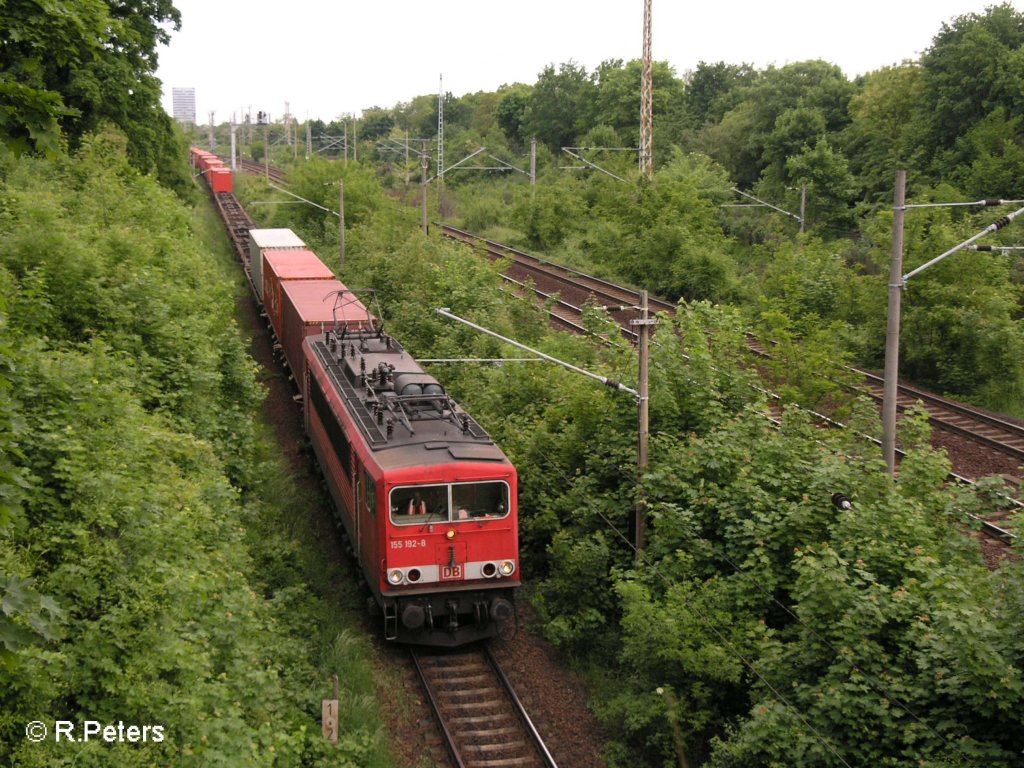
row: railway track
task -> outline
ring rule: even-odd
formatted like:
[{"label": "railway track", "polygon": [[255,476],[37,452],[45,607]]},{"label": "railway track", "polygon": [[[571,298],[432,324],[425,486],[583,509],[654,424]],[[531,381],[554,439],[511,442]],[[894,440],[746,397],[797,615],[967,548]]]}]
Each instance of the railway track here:
[{"label": "railway track", "polygon": [[[900,384],[898,389],[897,406],[900,411],[906,410],[919,401],[923,402],[929,412],[932,422],[941,428],[961,435],[1009,456],[1018,461],[1024,462],[1024,427],[1002,418],[908,385]],[[881,402],[884,380],[877,374],[856,370],[864,379],[872,397]]]},{"label": "railway track", "polygon": [[[518,291],[524,294],[531,290],[549,306],[553,324],[576,332],[587,331],[583,326],[583,305],[590,301],[634,308],[639,301],[638,292],[560,265],[556,265],[523,252],[446,225],[440,225],[443,235],[483,250],[492,260],[509,259],[510,265],[504,276],[505,280],[516,285]],[[899,409],[904,411],[919,402],[923,402],[935,427],[968,439],[981,451],[998,453],[1002,458],[995,464],[1006,466],[1006,456],[1012,462],[1024,462],[1024,428],[1009,421],[901,383],[898,388]],[[882,379],[875,374],[857,369],[850,369],[864,380],[864,391],[881,403]],[[639,315],[637,311],[623,308],[610,312],[626,338],[636,339],[628,323]],[[982,529],[987,535],[1005,542],[1013,541],[1014,534],[989,520],[979,519]],[[663,300],[648,298],[650,309],[674,315],[676,306]],[[748,338],[748,346],[753,354],[764,356],[769,354],[753,338]],[[1021,485],[1017,476],[997,471],[1014,484]],[[970,478],[954,473],[951,478],[958,482],[971,482]],[[842,426],[824,416],[820,417],[831,426]],[[1020,502],[1011,500],[1013,506],[1020,508]]]},{"label": "railway track", "polygon": [[485,644],[449,652],[425,651],[410,648],[411,657],[452,763],[456,768],[556,768],[556,764],[500,666]]},{"label": "railway track", "polygon": [[220,192],[215,195],[215,201],[238,258],[249,269],[249,230],[255,228],[255,224],[233,194],[226,192]]},{"label": "railway track", "polygon": [[[541,297],[550,297],[556,294],[563,300],[557,306],[560,316],[554,319],[562,326],[581,325],[582,307],[591,296],[599,301],[634,306],[639,300],[638,292],[623,288],[575,270],[552,264],[536,257],[442,224],[442,231],[445,236],[483,248],[492,259],[509,258],[513,260],[507,274],[524,286],[526,278],[534,282]],[[934,425],[968,438],[987,448],[1001,452],[1024,463],[1024,428],[1014,423],[908,385],[900,384],[898,392],[899,408],[905,410],[920,400],[927,406]],[[875,374],[857,369],[850,369],[864,379],[867,392],[881,401],[882,379]],[[636,312],[616,311],[611,314],[623,327],[624,335],[631,336],[628,321],[636,317]],[[651,310],[674,314],[675,305],[656,299],[648,299]],[[751,339],[751,350],[760,355],[767,354]]]},{"label": "railway track", "polygon": [[269,171],[266,164],[246,159],[238,159],[237,162],[240,169],[250,174],[268,176],[270,180],[277,184],[282,185],[287,184],[287,174],[283,171],[273,166],[269,166]]},{"label": "railway track", "polygon": [[[589,302],[596,302],[599,306],[612,307],[608,312],[619,325],[624,337],[635,341],[636,335],[629,323],[638,317],[639,292],[568,267],[556,264],[496,242],[480,238],[470,233],[442,224],[441,229],[443,236],[483,249],[492,260],[507,258],[512,262],[502,278],[522,292],[531,290],[551,307],[552,321],[561,327],[571,330],[583,331],[583,306]],[[649,311],[674,313],[675,305],[657,298],[648,297]]]},{"label": "railway track", "polygon": [[225,192],[219,192],[214,195],[214,199],[223,222],[231,240],[233,247],[254,295],[259,294],[254,290],[251,267],[249,244],[249,230],[255,228],[255,224],[241,205],[233,193]]},{"label": "railway track", "polygon": [[[548,305],[552,322],[559,327],[578,333],[589,333],[583,322],[584,305],[591,301],[612,308],[609,312],[625,338],[635,341],[636,335],[629,323],[638,317],[639,292],[552,262],[441,223],[442,235],[485,251],[491,260],[508,259],[511,263],[503,278],[521,294],[531,293]],[[1012,422],[908,385],[900,384],[898,388],[898,408],[903,411],[920,401],[924,403],[935,427],[971,441],[981,451],[999,454],[1002,466],[1008,462],[1024,463],[1024,428]],[[226,222],[242,222],[237,225],[228,223],[233,242],[249,278],[247,229],[254,225],[232,196],[221,192],[217,201]],[[853,369],[865,382],[864,391],[881,403],[882,378],[868,371]],[[982,519],[982,528],[987,534],[1004,541],[1013,540],[1013,533]],[[647,302],[651,311],[675,314],[675,304],[650,296]],[[1019,471],[1015,465],[1012,471],[995,471],[1020,488]],[[243,169],[256,173],[265,173],[265,166],[251,161],[243,161]],[[747,344],[755,355],[768,354],[752,339]],[[271,167],[271,178],[284,182],[286,174]],[[952,478],[959,482],[971,482],[970,477],[955,473]],[[1013,501],[1018,509],[1021,505],[1019,501]]]}]

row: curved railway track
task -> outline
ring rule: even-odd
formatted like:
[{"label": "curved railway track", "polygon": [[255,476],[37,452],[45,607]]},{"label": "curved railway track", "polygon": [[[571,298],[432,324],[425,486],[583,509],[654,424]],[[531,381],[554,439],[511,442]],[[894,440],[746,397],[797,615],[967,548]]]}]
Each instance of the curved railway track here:
[{"label": "curved railway track", "polygon": [[287,174],[283,171],[273,166],[268,167],[263,163],[245,159],[237,159],[238,167],[250,174],[268,176],[268,178],[277,184],[283,185],[287,184]]},{"label": "curved railway track", "polygon": [[[483,248],[492,259],[509,258],[513,260],[506,274],[516,280],[532,279],[541,297],[549,297],[557,293],[562,300],[558,307],[561,312],[557,322],[563,325],[581,325],[582,307],[591,296],[601,302],[635,306],[639,300],[639,293],[568,268],[552,264],[536,257],[442,224],[442,231],[445,236]],[[898,397],[901,410],[911,407],[919,400],[925,403],[935,425],[969,438],[988,448],[999,451],[1024,463],[1024,427],[1009,421],[908,385],[900,384]],[[881,400],[882,379],[875,374],[857,369],[851,369],[864,379],[868,393]],[[636,312],[618,310],[611,313],[622,326],[624,335],[632,335],[627,320],[635,318]],[[651,310],[674,314],[675,306],[665,301],[648,298]],[[759,354],[766,354],[752,342],[752,350]]]},{"label": "curved railway track", "polygon": [[486,645],[447,652],[425,651],[410,648],[411,657],[452,763],[459,768],[556,768],[556,764],[500,666]]},{"label": "curved railway track", "polygon": [[[609,312],[627,339],[636,339],[628,323],[637,317],[638,292],[560,265],[556,265],[518,250],[443,224],[441,230],[443,235],[482,250],[493,260],[510,259],[510,264],[503,277],[523,294],[531,291],[548,305],[553,324],[578,332],[587,332],[583,325],[583,306],[591,301],[619,306]],[[934,426],[973,441],[979,451],[995,452],[1014,461],[1024,462],[1024,428],[1012,422],[908,385],[900,384],[898,390],[899,409],[903,411],[922,401]],[[881,403],[882,381],[876,374],[857,369],[850,369],[863,378],[865,392]],[[978,519],[983,531],[988,535],[1006,542],[1014,540],[1014,534],[989,520]],[[648,304],[652,310],[674,314],[676,305],[649,297]],[[762,356],[768,355],[751,337],[747,343],[753,353]],[[954,473],[951,478],[959,482],[972,482],[968,477]],[[820,417],[831,426],[843,426],[824,416]],[[1002,473],[1009,480],[1019,486],[1019,478]],[[1018,509],[1022,506],[1019,501],[1008,499]]]},{"label": "curved railway track", "polygon": [[[508,259],[510,264],[502,277],[522,295],[531,294],[547,303],[552,322],[559,327],[578,333],[590,333],[583,324],[584,305],[591,301],[606,307],[625,338],[636,340],[629,322],[638,317],[639,292],[565,266],[555,264],[527,253],[444,224],[439,224],[442,235],[481,249],[493,260]],[[1024,462],[1024,429],[1016,423],[901,383],[898,390],[898,408],[903,411],[920,401],[924,403],[934,426],[971,441],[981,451],[998,453],[1005,465],[1006,460]],[[881,379],[875,374],[857,369],[851,369],[863,378],[865,392],[881,403]],[[243,238],[235,234],[236,228],[229,224],[232,238],[249,279],[247,231]],[[981,520],[982,529],[987,534],[1004,541],[1012,541],[1013,534],[989,521]],[[674,314],[676,305],[649,295],[648,304],[651,311]],[[241,166],[250,173],[266,173],[266,166],[245,160]],[[1020,489],[1021,483],[1017,469],[1013,474],[1002,472],[1003,476]],[[270,177],[284,183],[286,174],[271,167]],[[747,342],[754,354],[767,354],[751,339]],[[959,482],[972,482],[968,477],[953,473],[952,478]],[[227,206],[218,199],[218,205],[228,223]],[[1021,508],[1021,502],[1010,499],[1014,507]],[[240,216],[248,217],[239,205]]]}]

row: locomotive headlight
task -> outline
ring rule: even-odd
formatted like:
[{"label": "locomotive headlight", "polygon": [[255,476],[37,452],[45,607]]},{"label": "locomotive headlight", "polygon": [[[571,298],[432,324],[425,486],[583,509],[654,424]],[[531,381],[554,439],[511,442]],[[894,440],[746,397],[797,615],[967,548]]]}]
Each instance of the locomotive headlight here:
[{"label": "locomotive headlight", "polygon": [[388,580],[391,584],[396,585],[400,584],[403,581],[404,575],[401,569],[393,569],[388,572]]},{"label": "locomotive headlight", "polygon": [[509,576],[513,574],[515,570],[515,562],[508,560],[501,562],[500,571],[503,576]]},{"label": "locomotive headlight", "polygon": [[454,529],[448,529],[445,534],[447,539],[451,540],[455,538],[456,532]]}]

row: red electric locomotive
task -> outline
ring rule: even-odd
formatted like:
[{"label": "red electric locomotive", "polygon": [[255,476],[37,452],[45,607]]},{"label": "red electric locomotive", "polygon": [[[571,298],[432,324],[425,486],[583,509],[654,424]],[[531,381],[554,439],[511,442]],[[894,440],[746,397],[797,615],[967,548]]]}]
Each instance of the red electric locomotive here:
[{"label": "red electric locomotive", "polygon": [[[256,302],[264,305],[287,362],[302,392],[305,426],[337,510],[383,618],[385,639],[417,644],[452,647],[496,635],[503,624],[514,618],[514,589],[519,586],[517,494],[517,471],[489,436],[395,340],[386,334],[366,307],[324,266],[311,263],[312,254],[290,230],[249,230],[249,257]],[[193,147],[191,161],[215,185],[207,169],[217,167],[217,157]],[[270,242],[259,240],[269,232],[276,236]]]},{"label": "red electric locomotive", "polygon": [[[409,643],[452,646],[495,635],[503,622],[513,618],[513,590],[518,584],[517,478],[515,468],[481,427],[446,394],[443,387],[378,326],[351,292],[341,289],[334,298],[338,322],[325,334],[306,337],[303,347],[306,371],[304,393],[306,428],[336,504],[375,598],[383,612],[385,638]],[[347,323],[341,317],[370,317],[370,323]]]}]

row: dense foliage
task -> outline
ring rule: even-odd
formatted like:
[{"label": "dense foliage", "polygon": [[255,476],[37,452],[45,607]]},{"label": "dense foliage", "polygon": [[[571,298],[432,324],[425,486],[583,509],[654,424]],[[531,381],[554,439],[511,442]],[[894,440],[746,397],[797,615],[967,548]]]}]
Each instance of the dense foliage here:
[{"label": "dense foliage", "polygon": [[[679,76],[661,61],[654,68],[654,146],[657,171],[651,183],[638,184],[635,149],[638,143],[640,62],[606,61],[590,73],[575,61],[544,67],[533,84],[508,84],[495,91],[445,97],[446,164],[452,166],[483,146],[488,171],[459,168],[446,172],[442,196],[430,205],[465,228],[676,299],[728,302],[741,307],[749,327],[776,341],[790,339],[802,353],[786,364],[831,358],[881,368],[895,171],[908,170],[910,203],[956,203],[992,198],[1018,200],[1024,167],[1024,106],[1019,87],[1024,47],[1024,14],[1004,3],[948,21],[919,58],[850,79],[834,64],[811,60],[757,70],[745,64],[703,62]],[[917,383],[984,406],[1024,417],[1024,342],[1021,251],[964,253],[915,279],[904,297],[903,374]],[[419,139],[403,154],[404,137],[436,134],[437,96],[423,95],[389,109],[374,106],[361,117],[314,125],[314,135],[359,137],[347,156],[373,160],[384,182],[416,203]],[[965,240],[1013,208],[910,210],[906,222],[906,272]],[[735,187],[792,214],[734,206],[753,202],[732,192]],[[1020,242],[1018,223],[984,242],[1010,246]],[[828,394],[789,386],[807,405],[818,405]],[[527,180],[531,139],[537,142],[537,184]],[[805,235],[798,235],[802,193],[805,198]],[[432,169],[436,146],[427,146]]]},{"label": "dense foliage", "polygon": [[[213,257],[207,227],[167,191],[129,167],[123,134],[107,133],[86,139],[76,156],[52,160],[4,159],[0,177],[0,233],[6,245],[0,259],[2,370],[0,374],[0,681],[5,703],[0,718],[0,756],[11,765],[381,765],[388,760],[375,709],[367,646],[338,615],[336,575],[309,555],[310,546],[299,542],[316,499],[297,492],[257,426],[262,390],[232,313],[240,287],[236,267],[228,256]],[[28,722],[59,720],[163,727],[164,741],[133,744],[30,742],[24,734]],[[329,674],[341,675],[345,713],[340,748],[332,749],[319,733],[320,699],[330,692]]]},{"label": "dense foliage", "polygon": [[[771,427],[763,394],[745,364],[743,317],[739,312],[697,301],[683,304],[675,322],[663,317],[652,359],[650,467],[639,486],[635,482],[635,406],[632,399],[550,365],[437,365],[435,373],[493,434],[519,468],[522,555],[539,629],[590,674],[595,694],[592,704],[612,735],[606,758],[612,766],[1018,766],[1021,752],[1024,645],[1017,628],[1024,599],[1019,561],[992,572],[982,562],[976,541],[963,534],[971,513],[983,513],[999,503],[990,484],[969,491],[945,486],[948,461],[928,447],[927,425],[918,417],[905,420],[901,437],[910,452],[894,485],[887,477],[877,448],[859,435],[877,428],[870,405],[854,402],[849,432],[821,433],[799,410],[787,410],[781,430]],[[369,213],[351,229],[343,279],[350,285],[376,289],[390,329],[419,356],[496,358],[512,352],[496,340],[436,316],[439,306],[561,358],[629,383],[635,381],[636,361],[633,351],[547,331],[542,314],[501,291],[492,266],[461,247],[409,233],[417,222],[359,181],[366,167],[315,162],[296,173],[297,194],[314,196],[332,174],[353,180],[353,205]],[[318,250],[329,254],[338,242],[322,211],[285,205],[261,211],[266,224],[297,227]],[[629,521],[636,498],[645,498],[651,524],[648,547],[639,561],[629,545]],[[826,388],[820,360],[808,361],[807,389]],[[262,179],[242,181],[242,197],[266,200]],[[830,501],[834,492],[849,495],[854,508],[840,511]],[[792,300],[812,301],[813,293],[793,285]],[[830,259],[822,252],[817,265],[827,273]],[[587,320],[601,330],[599,311]]]},{"label": "dense foliage", "polygon": [[[634,402],[545,364],[437,366],[437,374],[487,427],[520,468],[523,564],[539,629],[590,675],[613,766],[1019,766],[1024,749],[1021,561],[989,571],[963,527],[999,502],[994,487],[948,488],[945,457],[929,449],[923,420],[906,418],[900,438],[910,451],[896,484],[886,477],[877,450],[858,435],[878,429],[866,405],[845,399],[851,430],[824,434],[791,408],[775,430],[743,357],[743,330],[755,324],[770,333],[794,399],[835,402],[826,359],[879,363],[892,218],[888,205],[895,168],[909,170],[911,199],[921,202],[1020,196],[1023,16],[1005,3],[945,24],[920,59],[851,80],[826,61],[763,69],[718,62],[679,77],[662,63],[655,68],[655,178],[640,182],[631,155],[594,148],[636,146],[637,62],[607,62],[591,74],[574,62],[546,67],[535,82],[445,100],[449,157],[484,146],[499,160],[521,166],[532,138],[539,140],[537,185],[510,171],[448,174],[435,207],[470,226],[681,300],[677,319],[662,318],[652,363],[650,467],[636,482]],[[152,115],[154,49],[177,14],[168,2],[13,3],[0,8],[0,131],[7,149],[0,157],[0,640],[0,757],[17,764],[386,765],[364,645],[331,606],[354,595],[329,571],[318,579],[302,541],[310,500],[296,493],[253,424],[261,389],[233,322],[228,262],[211,260],[196,219],[141,170],[175,179],[164,117]],[[397,194],[413,199],[403,155],[374,149],[376,139],[430,135],[437,125],[437,98],[425,95],[325,131],[358,130],[360,163],[307,162],[293,171],[291,192],[332,210],[345,180],[347,253],[340,275],[352,288],[375,289],[386,324],[416,355],[500,358],[503,345],[433,313],[440,306],[582,366],[632,383],[637,362],[631,349],[553,334],[540,312],[500,290],[494,264],[416,231],[419,217],[388,198],[375,175]],[[999,407],[1020,407],[1024,385],[1020,263],[996,251],[961,254],[915,280],[905,298],[904,371],[937,387]],[[169,738],[155,745],[33,744],[23,737],[26,722],[51,719],[163,723]],[[906,263],[914,267],[978,231],[1001,213],[929,208],[907,216]],[[265,226],[292,226],[331,263],[340,248],[337,218],[319,208],[291,204],[253,209]],[[319,699],[328,673],[342,673],[342,745],[330,750],[315,730]],[[777,213],[726,208],[735,185],[792,211],[807,187],[807,233]],[[650,514],[648,546],[639,556],[630,548],[629,519],[638,500]],[[237,183],[243,199],[266,201],[271,193],[259,178]],[[563,146],[573,146],[585,168],[564,172]],[[854,502],[846,511],[829,501],[839,491]],[[133,139],[101,128],[112,121]]]},{"label": "dense foliage", "polygon": [[[449,174],[441,210],[452,210],[466,227],[685,300],[674,337],[660,332],[652,369],[652,464],[640,487],[634,484],[634,409],[628,400],[544,365],[446,367],[437,373],[489,428],[520,468],[523,557],[541,630],[589,673],[596,689],[593,705],[613,735],[607,760],[622,766],[1020,766],[1023,646],[1017,628],[1024,601],[1019,561],[990,572],[973,541],[960,533],[968,518],[999,503],[991,485],[968,491],[945,487],[946,459],[929,449],[924,422],[907,419],[900,439],[911,449],[896,485],[887,480],[877,451],[856,435],[879,430],[866,404],[846,402],[850,432],[824,435],[793,409],[775,431],[762,414],[766,406],[742,364],[742,329],[756,325],[777,343],[774,364],[791,398],[815,405],[848,401],[825,373],[845,357],[880,366],[893,213],[887,209],[895,167],[908,167],[915,202],[956,201],[994,194],[971,183],[1008,167],[1009,186],[989,189],[1012,198],[1018,104],[994,86],[981,116],[952,145],[934,129],[937,106],[962,98],[947,70],[963,72],[971,59],[951,52],[981,38],[990,65],[972,78],[1003,77],[1019,58],[1019,13],[1000,6],[945,26],[921,61],[883,70],[853,82],[822,61],[773,69],[703,65],[682,85],[675,109],[662,106],[658,169],[652,182],[639,184],[625,156],[585,154],[607,172],[568,175],[555,168],[559,141],[599,147],[629,142],[601,89],[636,68],[612,63],[590,78],[575,64],[546,68],[536,85],[503,88],[491,124],[480,115],[494,103],[478,93],[464,99],[449,128],[450,146],[485,144],[511,161],[546,124],[574,130],[544,138],[537,186],[491,176]],[[496,294],[485,269],[458,249],[388,230],[393,214],[379,213],[374,234],[354,225],[345,280],[379,288],[392,329],[418,352],[438,357],[498,356],[501,344],[439,321],[428,309],[441,306],[566,359],[630,382],[636,364],[630,353],[548,335],[537,316]],[[1023,390],[1020,266],[999,251],[963,253],[916,279],[904,299],[904,375],[1018,414]],[[911,269],[991,224],[999,213],[937,208],[907,214],[905,264]],[[724,208],[736,182],[793,210],[792,186],[808,185],[808,233],[778,215]],[[338,244],[324,215],[281,205],[267,221],[309,229],[330,253]],[[629,516],[640,493],[651,515],[649,545],[639,562],[629,546]],[[394,110],[398,131],[437,120],[428,96]],[[401,164],[381,153],[384,182],[401,188]],[[330,194],[302,181],[304,195],[329,206]],[[851,496],[853,509],[840,511],[829,501],[836,491]],[[325,176],[332,173],[314,162],[296,178]],[[348,164],[342,173],[360,179],[366,164]],[[701,300],[736,303],[729,311]],[[1014,243],[1012,230],[991,242]]]},{"label": "dense foliage", "polygon": [[156,76],[158,47],[171,39],[166,25],[180,29],[180,14],[170,0],[54,0],[6,0],[0,7],[0,142],[15,152],[37,151],[55,157],[65,144],[74,147],[106,122],[117,126],[129,137],[128,156],[134,168],[157,174],[163,183],[183,192],[188,184],[180,160],[184,147],[170,117],[160,107],[161,85]]}]

